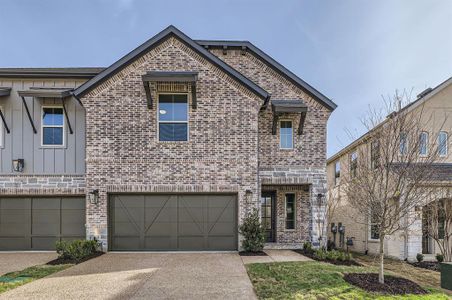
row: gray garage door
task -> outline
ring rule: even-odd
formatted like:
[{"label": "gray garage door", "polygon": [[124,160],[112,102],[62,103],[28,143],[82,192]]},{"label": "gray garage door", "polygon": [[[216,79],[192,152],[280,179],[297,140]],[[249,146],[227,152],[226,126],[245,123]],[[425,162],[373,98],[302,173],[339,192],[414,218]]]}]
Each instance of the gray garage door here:
[{"label": "gray garage door", "polygon": [[85,198],[74,197],[28,198],[8,198],[2,197],[0,200],[0,250],[54,250],[56,241],[62,240],[85,239]]},{"label": "gray garage door", "polygon": [[111,195],[110,200],[110,249],[115,250],[237,250],[237,204],[236,197],[232,195]]}]

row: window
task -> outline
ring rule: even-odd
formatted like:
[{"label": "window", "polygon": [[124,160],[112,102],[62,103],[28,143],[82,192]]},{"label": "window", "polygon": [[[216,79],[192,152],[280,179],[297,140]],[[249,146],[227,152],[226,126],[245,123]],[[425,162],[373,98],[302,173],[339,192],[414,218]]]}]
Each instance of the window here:
[{"label": "window", "polygon": [[188,100],[186,94],[159,94],[158,111],[158,119],[159,141],[188,141]]},{"label": "window", "polygon": [[380,165],[380,148],[379,143],[378,141],[374,141],[372,142],[371,143],[371,166],[373,169],[377,169]]},{"label": "window", "polygon": [[64,146],[64,124],[63,107],[42,107],[42,124],[41,128],[42,140],[42,146]]},{"label": "window", "polygon": [[427,155],[428,149],[428,133],[426,132],[421,132],[420,136],[419,145],[419,154],[422,155]]},{"label": "window", "polygon": [[448,136],[447,132],[441,131],[438,136],[438,151],[440,156],[446,156],[448,151],[448,144],[447,146],[448,140]]},{"label": "window", "polygon": [[[4,131],[5,129],[3,123],[3,121],[0,117],[0,148],[3,147],[3,139]],[[0,107],[0,111],[2,111],[3,113],[2,107]]]},{"label": "window", "polygon": [[335,167],[334,174],[335,185],[338,185],[340,182],[340,161],[336,161],[335,163]]},{"label": "window", "polygon": [[293,149],[293,134],[292,121],[281,121],[280,124],[280,148],[283,149]]},{"label": "window", "polygon": [[404,132],[400,133],[400,148],[399,150],[401,155],[403,155],[407,154],[408,146],[408,142],[406,133],[402,133]]},{"label": "window", "polygon": [[295,229],[295,194],[287,194],[285,195],[286,217],[286,229]]},{"label": "window", "polygon": [[370,228],[370,239],[378,240],[379,238],[379,227],[377,224],[378,219],[376,215],[377,214],[371,213]]},{"label": "window", "polygon": [[356,177],[357,173],[357,152],[352,152],[350,156],[350,174],[352,178],[355,177]]}]

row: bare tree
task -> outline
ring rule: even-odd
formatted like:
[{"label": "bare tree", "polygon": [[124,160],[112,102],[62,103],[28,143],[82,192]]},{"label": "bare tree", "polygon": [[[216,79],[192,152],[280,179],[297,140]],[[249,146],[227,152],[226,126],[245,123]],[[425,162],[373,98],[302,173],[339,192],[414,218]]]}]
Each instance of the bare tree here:
[{"label": "bare tree", "polygon": [[320,194],[316,196],[316,200],[315,205],[317,212],[317,223],[319,235],[319,243],[320,247],[326,247],[327,245],[328,229],[328,225],[334,214],[339,204],[340,198],[339,193],[335,193],[329,190],[327,195]]},{"label": "bare tree", "polygon": [[432,164],[440,160],[437,147],[429,147],[428,151],[424,151],[424,140],[420,137],[431,117],[426,116],[422,106],[415,109],[400,109],[402,100],[408,101],[406,94],[401,96],[397,94],[392,101],[386,101],[386,114],[382,114],[374,110],[370,111],[363,123],[369,131],[355,150],[350,153],[349,168],[350,172],[349,176],[344,176],[342,188],[350,204],[357,212],[356,222],[362,222],[362,216],[367,216],[365,225],[370,226],[375,238],[379,240],[379,258],[380,262],[379,281],[384,284],[384,242],[385,238],[399,231],[407,230],[416,219],[416,212],[421,205],[422,207],[429,190],[422,187],[425,182],[429,181],[432,170]]},{"label": "bare tree", "polygon": [[429,237],[434,240],[436,244],[439,248],[441,253],[444,257],[444,260],[448,262],[452,261],[452,199],[444,199],[436,200],[436,199],[429,203],[424,207],[425,219],[427,223],[425,227],[425,234]]}]

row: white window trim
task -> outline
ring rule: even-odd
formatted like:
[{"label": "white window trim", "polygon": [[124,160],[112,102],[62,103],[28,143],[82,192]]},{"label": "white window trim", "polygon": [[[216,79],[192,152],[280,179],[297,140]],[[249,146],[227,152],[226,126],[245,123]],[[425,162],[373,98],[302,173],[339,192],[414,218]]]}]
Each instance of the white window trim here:
[{"label": "white window trim", "polygon": [[[185,92],[158,92],[157,95],[157,131],[156,129],[157,135],[157,141],[160,143],[186,143],[190,141],[190,128],[189,124],[190,110],[190,106],[189,104],[191,99],[188,97],[190,97],[189,93]],[[160,95],[186,95],[187,97],[187,121],[160,121],[159,117],[160,115],[160,111],[159,104]],[[160,123],[174,123],[187,124],[187,140],[185,141],[162,141],[160,140],[159,131]]]},{"label": "white window trim", "polygon": [[[280,129],[279,136],[279,148],[283,150],[293,150],[294,148],[294,142],[295,144],[294,135],[294,130],[293,121],[290,119],[280,119],[279,122],[279,131]],[[281,123],[283,122],[289,122],[291,123],[292,135],[292,147],[286,147],[288,148],[282,147],[281,142]]]},{"label": "white window trim", "polygon": [[369,210],[368,227],[368,241],[372,242],[376,242],[380,240],[378,239],[376,239],[372,238],[372,225],[376,225],[372,223],[372,214],[371,210]]},{"label": "white window trim", "polygon": [[[419,149],[419,155],[422,157],[424,157],[428,155],[429,151],[429,133],[426,131],[422,131],[420,135],[420,139],[421,139],[421,136],[425,134],[426,136],[426,143],[425,147],[426,151],[425,154],[422,154],[421,151],[421,147]],[[419,142],[420,147],[421,145],[421,140]]]},{"label": "white window trim", "polygon": [[447,132],[445,131],[440,131],[438,135],[438,147],[440,147],[440,136],[442,133],[445,134],[445,154],[440,154],[439,152],[439,156],[442,157],[446,157],[448,154],[448,141],[449,137]]},{"label": "white window trim", "polygon": [[[340,160],[336,160],[338,161],[335,161],[334,166],[334,171],[333,173],[335,185],[336,186],[340,184],[341,174],[342,176],[341,171],[341,165]],[[338,164],[339,166],[339,177],[336,177],[336,172],[337,174],[336,167]]]},{"label": "white window trim", "polygon": [[[64,113],[64,109],[62,105],[42,105],[41,108],[40,120],[41,124],[41,147],[44,148],[65,148],[66,146],[66,122]],[[45,108],[61,108],[63,111],[63,123],[60,127],[60,125],[54,126],[56,125],[44,125],[43,118],[43,112]],[[63,128],[63,141],[62,145],[45,145],[43,142],[44,138],[43,131],[44,131],[44,127],[49,128]]]},{"label": "white window trim", "polygon": [[[4,148],[4,144],[5,130],[3,122],[0,117],[0,148]],[[6,117],[4,113],[5,113],[2,106],[0,106],[0,109],[3,113],[6,120]]]},{"label": "white window trim", "polygon": [[[297,208],[296,194],[294,193],[284,193],[284,209],[285,207],[284,214],[284,230],[287,231],[296,231],[297,225]],[[294,195],[294,228],[292,229],[288,229],[287,226],[287,200],[286,196],[288,195]]]}]

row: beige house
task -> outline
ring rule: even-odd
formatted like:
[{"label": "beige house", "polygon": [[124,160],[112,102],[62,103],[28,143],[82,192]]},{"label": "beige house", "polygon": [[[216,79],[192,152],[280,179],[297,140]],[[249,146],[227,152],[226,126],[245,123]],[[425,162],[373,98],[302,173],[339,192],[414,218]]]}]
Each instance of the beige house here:
[{"label": "beige house", "polygon": [[[327,171],[328,193],[329,201],[337,201],[337,206],[329,220],[328,233],[329,239],[335,242],[337,247],[347,248],[347,238],[353,240],[353,245],[349,245],[349,250],[366,253],[378,253],[379,249],[378,235],[373,227],[369,216],[360,216],[347,201],[347,197],[340,190],[341,185],[350,174],[359,159],[360,147],[370,147],[370,142],[365,140],[370,134],[368,132],[337,153],[327,160]],[[441,160],[434,164],[434,175],[428,188],[434,188],[436,200],[450,199],[452,195],[452,152],[451,148],[452,120],[452,77],[432,89],[427,89],[419,95],[415,101],[402,108],[411,114],[423,110],[422,115],[423,131],[420,138],[424,141],[418,151],[430,151],[441,144]],[[437,244],[425,234],[427,224],[425,215],[420,207],[415,221],[411,224],[409,230],[397,233],[385,239],[384,250],[386,255],[401,259],[415,260],[417,253],[423,253],[426,259],[434,259],[434,255],[440,251]],[[332,226],[343,229],[343,233],[332,234]]]}]

